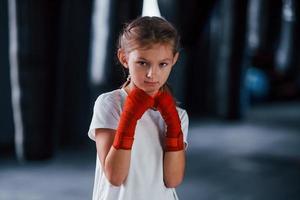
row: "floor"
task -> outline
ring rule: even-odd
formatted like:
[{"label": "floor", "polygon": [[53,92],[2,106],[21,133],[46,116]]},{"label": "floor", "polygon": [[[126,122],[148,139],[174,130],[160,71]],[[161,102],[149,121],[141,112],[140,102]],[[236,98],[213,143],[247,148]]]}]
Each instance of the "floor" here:
[{"label": "floor", "polygon": [[[297,103],[276,103],[261,107],[257,106],[249,112],[246,119],[240,122],[205,120],[190,119],[189,146],[187,152],[187,167],[184,181],[176,190],[181,200],[298,200],[300,195],[300,102]],[[91,199],[95,162],[95,152],[87,149],[76,149],[59,152],[55,158],[47,161],[29,162],[21,165],[9,158],[0,158],[0,200],[48,200],[52,199],[73,200]]]}]

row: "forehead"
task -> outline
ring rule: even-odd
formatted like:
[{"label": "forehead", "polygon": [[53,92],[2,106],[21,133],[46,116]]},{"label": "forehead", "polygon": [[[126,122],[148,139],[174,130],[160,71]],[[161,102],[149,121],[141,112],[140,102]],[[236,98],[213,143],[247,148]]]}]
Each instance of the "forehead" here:
[{"label": "forehead", "polygon": [[129,56],[131,56],[134,58],[154,59],[160,60],[165,59],[172,59],[173,57],[173,50],[171,45],[169,44],[163,44],[157,43],[159,44],[153,44],[143,48],[138,48],[134,50],[129,53]]}]

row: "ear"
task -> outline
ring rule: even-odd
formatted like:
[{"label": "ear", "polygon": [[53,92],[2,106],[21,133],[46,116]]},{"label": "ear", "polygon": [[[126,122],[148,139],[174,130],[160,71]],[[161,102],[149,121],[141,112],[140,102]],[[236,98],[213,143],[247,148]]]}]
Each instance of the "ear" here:
[{"label": "ear", "polygon": [[127,57],[125,50],[120,48],[119,50],[118,48],[118,52],[117,55],[120,63],[126,68],[128,68]]},{"label": "ear", "polygon": [[171,65],[175,65],[179,57],[179,52],[175,52],[177,53],[175,54],[173,60],[173,64]]}]

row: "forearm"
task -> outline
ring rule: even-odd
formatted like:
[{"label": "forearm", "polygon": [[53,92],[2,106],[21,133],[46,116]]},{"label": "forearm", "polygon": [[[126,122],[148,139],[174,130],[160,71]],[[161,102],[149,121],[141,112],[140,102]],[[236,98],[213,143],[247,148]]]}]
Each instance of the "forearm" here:
[{"label": "forearm", "polygon": [[180,150],[182,151],[175,151],[165,152],[164,157],[164,162],[163,166],[164,172],[164,180],[166,187],[173,188],[178,186],[182,181],[184,176],[185,164],[185,150]]},{"label": "forearm", "polygon": [[118,125],[116,130],[112,129],[96,129],[96,135],[97,151],[106,177],[111,184],[116,186],[120,186],[124,181],[127,177],[130,165],[131,155],[131,150],[133,143],[134,139],[135,129],[137,122],[142,116],[146,111],[154,105],[154,99],[150,96],[144,91],[138,88],[133,88],[130,92],[126,98],[123,106]]},{"label": "forearm", "polygon": [[128,174],[130,164],[131,154],[131,150],[116,149],[112,146],[109,151],[105,159],[105,170],[105,174],[110,183],[116,186],[120,186],[124,181],[126,178]]}]

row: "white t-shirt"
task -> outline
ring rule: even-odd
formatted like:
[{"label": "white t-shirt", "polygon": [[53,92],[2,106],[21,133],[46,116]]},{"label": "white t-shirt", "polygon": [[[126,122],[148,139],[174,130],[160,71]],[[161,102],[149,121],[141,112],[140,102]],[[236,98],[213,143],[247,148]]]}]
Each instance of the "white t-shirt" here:
[{"label": "white t-shirt", "polygon": [[[163,151],[162,144],[166,128],[165,123],[159,112],[151,109],[148,109],[137,123],[131,155],[131,160],[128,175],[123,184],[119,187],[111,185],[105,176],[99,159],[97,155],[93,195],[93,200],[177,200],[178,198],[176,194],[175,188],[168,188],[164,185],[163,176]],[[123,89],[119,89],[100,95],[95,102],[93,115],[88,134],[91,139],[95,141],[95,129],[100,128],[107,128],[116,130],[117,128],[124,101],[127,95],[126,91]],[[184,140],[187,145],[188,121],[188,116],[185,110],[177,107],[178,113],[181,120],[181,125],[184,136]]]}]

